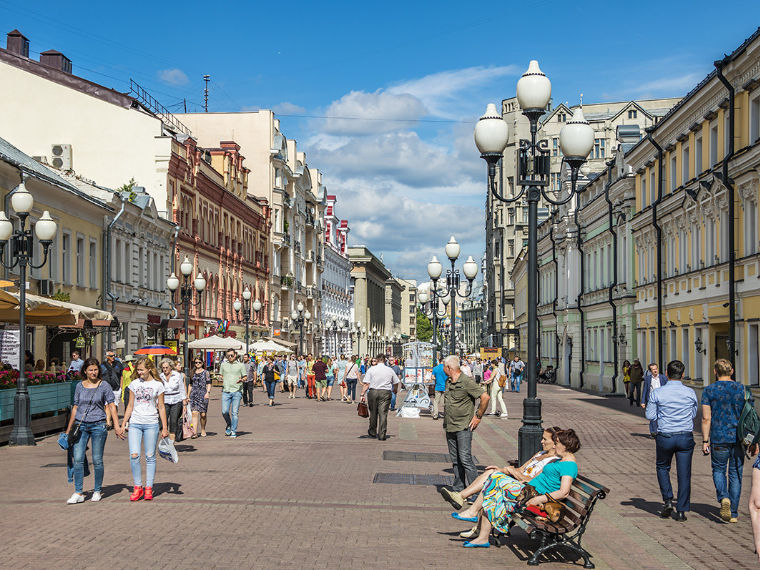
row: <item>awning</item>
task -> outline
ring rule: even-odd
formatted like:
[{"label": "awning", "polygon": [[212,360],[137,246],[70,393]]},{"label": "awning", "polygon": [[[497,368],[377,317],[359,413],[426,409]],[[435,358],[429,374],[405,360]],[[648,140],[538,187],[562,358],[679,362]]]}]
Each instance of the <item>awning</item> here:
[{"label": "awning", "polygon": [[[52,325],[56,326],[71,325],[77,325],[80,320],[105,321],[113,321],[113,316],[110,312],[67,302],[60,301],[27,293],[25,298],[26,302],[26,323],[30,325]],[[19,294],[0,289],[0,321],[18,323],[20,316],[20,309]]]},{"label": "awning", "polygon": [[231,349],[236,350],[240,350],[244,347],[241,342],[233,338],[215,335],[210,337],[200,338],[188,343],[188,348],[191,349],[214,350],[226,350]]},{"label": "awning", "polygon": [[256,352],[286,353],[292,353],[292,350],[273,341],[269,340],[265,341],[263,340],[259,340],[250,345],[249,349]]},{"label": "awning", "polygon": [[264,337],[268,340],[287,347],[292,348],[298,345],[297,344],[297,343],[287,341],[281,338]]}]

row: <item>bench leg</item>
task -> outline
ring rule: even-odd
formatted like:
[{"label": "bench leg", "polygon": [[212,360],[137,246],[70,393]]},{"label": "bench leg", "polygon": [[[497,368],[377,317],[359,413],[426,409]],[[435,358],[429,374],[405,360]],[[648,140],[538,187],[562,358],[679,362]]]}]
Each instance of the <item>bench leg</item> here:
[{"label": "bench leg", "polygon": [[569,541],[557,541],[555,540],[546,545],[542,539],[542,544],[535,552],[532,557],[528,560],[527,564],[530,566],[538,566],[540,563],[539,558],[542,554],[551,550],[559,546],[566,546],[582,557],[584,561],[584,568],[592,569],[596,566],[590,561],[590,554],[583,548]]}]

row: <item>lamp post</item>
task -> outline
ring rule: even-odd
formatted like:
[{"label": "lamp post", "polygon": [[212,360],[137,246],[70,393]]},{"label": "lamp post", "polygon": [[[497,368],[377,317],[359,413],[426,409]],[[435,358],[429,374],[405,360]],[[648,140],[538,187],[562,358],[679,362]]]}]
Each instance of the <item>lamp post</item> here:
[{"label": "lamp post", "polygon": [[304,327],[305,323],[311,319],[311,313],[307,310],[305,310],[303,303],[299,301],[295,309],[291,313],[291,318],[293,322],[299,329],[299,350],[300,354],[303,354]]},{"label": "lamp post", "polygon": [[[452,235],[445,247],[445,252],[451,263],[451,269],[447,270],[445,287],[444,291],[451,301],[451,320],[454,324],[456,317],[456,297],[467,298],[471,294],[473,281],[478,273],[479,266],[470,255],[462,267],[468,283],[464,292],[460,291],[460,273],[454,266],[459,256],[461,248]],[[428,265],[428,272],[433,284],[431,294],[434,300],[438,295],[437,283],[442,273],[442,266],[434,255]],[[456,341],[453,334],[449,340],[450,354],[456,354]]]},{"label": "lamp post", "polygon": [[[9,445],[36,445],[31,428],[31,419],[30,404],[25,367],[26,355],[26,278],[27,266],[35,269],[43,267],[47,261],[50,246],[57,231],[57,224],[51,217],[48,211],[44,211],[42,216],[34,225],[34,233],[43,248],[43,260],[39,265],[35,265],[32,260],[34,251],[33,232],[25,226],[34,204],[33,196],[25,188],[25,175],[20,184],[11,195],[11,205],[19,219],[18,229],[14,228],[12,221],[7,218],[5,212],[0,212],[0,257],[5,268],[10,269],[19,266],[19,375],[16,392],[14,396],[14,422],[9,441]],[[10,239],[10,264],[4,262],[4,250]]]},{"label": "lamp post", "polygon": [[[252,295],[250,290],[247,286],[242,293],[243,300],[242,304],[240,299],[236,299],[233,304],[233,307],[239,319],[240,317],[241,306],[243,311],[243,317],[245,324],[245,337],[246,355],[249,351],[249,326],[251,315],[251,304],[250,300]],[[259,307],[258,308],[260,311],[261,305],[257,298],[254,304],[258,303]]]},{"label": "lamp post", "polygon": [[[189,351],[188,347],[189,327],[189,314],[190,306],[200,306],[202,297],[201,296],[206,287],[206,281],[200,272],[191,284],[190,282],[193,269],[193,264],[186,255],[180,267],[182,283],[173,272],[167,280],[167,286],[173,296],[175,292],[179,289],[180,293],[180,301],[183,307],[184,313],[184,344],[183,348],[184,368],[186,378],[189,378]],[[193,301],[193,292],[197,292],[197,301]]]},{"label": "lamp post", "polygon": [[[432,284],[430,293],[423,290],[419,293],[418,298],[421,304],[421,310],[427,317],[432,318],[432,330],[433,334],[432,341],[435,355],[437,358],[438,342],[438,319],[442,318],[446,316],[446,307],[448,303],[448,296],[439,297],[436,293],[432,292]],[[444,308],[443,313],[439,312],[439,308],[438,299],[444,303]]]},{"label": "lamp post", "polygon": [[576,109],[572,117],[561,130],[559,143],[563,154],[563,160],[570,168],[571,187],[566,198],[555,200],[548,196],[546,192],[550,176],[550,157],[548,141],[544,140],[537,141],[537,134],[540,118],[547,109],[551,96],[551,82],[540,69],[537,61],[533,60],[517,84],[516,93],[519,104],[530,123],[530,140],[520,140],[518,148],[518,185],[523,187],[516,197],[504,198],[496,186],[496,166],[502,156],[508,141],[508,126],[494,104],[489,104],[485,113],[475,126],[474,138],[477,146],[488,166],[489,189],[495,199],[505,203],[516,202],[527,192],[529,222],[528,233],[527,368],[528,394],[523,406],[523,424],[519,431],[518,446],[519,462],[525,462],[539,449],[542,434],[541,419],[541,403],[537,396],[537,377],[536,372],[537,352],[537,207],[541,197],[552,205],[558,206],[569,202],[576,194],[577,173],[593,147],[594,131],[585,119],[581,107]]},{"label": "lamp post", "polygon": [[354,335],[356,338],[356,350],[355,354],[360,355],[360,349],[359,345],[362,332],[361,324],[358,321],[352,325],[349,325],[349,335],[351,339],[351,351],[353,354],[353,349]]}]

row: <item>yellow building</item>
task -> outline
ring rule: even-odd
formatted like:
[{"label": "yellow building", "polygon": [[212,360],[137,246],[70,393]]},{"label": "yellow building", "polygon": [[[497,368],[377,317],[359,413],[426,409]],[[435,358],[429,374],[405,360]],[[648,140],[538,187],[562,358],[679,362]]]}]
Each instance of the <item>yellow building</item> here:
[{"label": "yellow building", "polygon": [[[719,356],[734,361],[738,380],[746,384],[758,384],[758,354],[760,350],[760,260],[758,238],[758,204],[760,169],[760,29],[726,58],[651,130],[650,134],[625,155],[635,175],[635,213],[631,221],[634,238],[635,303],[638,355],[644,365],[658,361],[662,369],[672,358],[685,362],[687,375],[705,386],[712,381],[712,364]],[[735,318],[735,354],[731,353],[729,324],[732,311]],[[735,302],[731,304],[730,289],[735,291]],[[721,73],[733,92],[721,79]],[[732,268],[736,279],[730,280]],[[661,263],[658,269],[658,249]]]}]

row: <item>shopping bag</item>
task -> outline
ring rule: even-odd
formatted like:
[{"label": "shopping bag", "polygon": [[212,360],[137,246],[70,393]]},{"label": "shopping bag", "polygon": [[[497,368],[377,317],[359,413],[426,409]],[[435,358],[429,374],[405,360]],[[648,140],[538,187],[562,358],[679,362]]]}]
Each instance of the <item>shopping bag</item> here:
[{"label": "shopping bag", "polygon": [[186,413],[183,417],[183,421],[182,430],[184,439],[188,439],[195,436],[195,431],[192,424],[192,412],[188,406]]},{"label": "shopping bag", "polygon": [[160,456],[165,459],[174,463],[178,463],[178,454],[171,439],[168,436],[159,440],[158,447],[158,451]]}]

